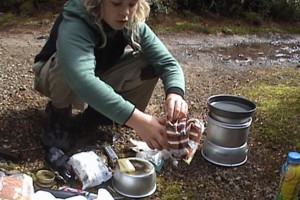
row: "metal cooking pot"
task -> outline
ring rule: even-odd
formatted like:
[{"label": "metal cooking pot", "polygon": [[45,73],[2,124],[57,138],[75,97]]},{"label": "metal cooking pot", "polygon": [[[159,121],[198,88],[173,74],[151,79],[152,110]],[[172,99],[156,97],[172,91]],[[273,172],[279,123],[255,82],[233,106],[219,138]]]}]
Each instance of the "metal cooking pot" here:
[{"label": "metal cooking pot", "polygon": [[234,96],[235,95],[219,94],[221,95],[216,95],[210,96],[207,100],[208,107],[211,113],[211,117],[218,121],[226,123],[238,124],[239,123],[244,123],[248,122],[250,117],[252,117],[253,113],[255,112],[256,106],[254,103],[242,97]]},{"label": "metal cooking pot", "polygon": [[215,144],[206,139],[205,138],[203,145],[202,151],[201,152],[203,157],[208,161],[214,164],[222,166],[231,167],[238,166],[244,164],[247,160],[248,145],[246,143],[239,147],[233,148],[222,147]]},{"label": "metal cooking pot", "polygon": [[153,164],[146,160],[141,158],[137,158],[133,157],[134,158],[126,158],[133,164],[135,168],[134,172],[127,173],[125,172],[121,172],[119,166],[117,165],[114,172],[113,179],[113,186],[116,191],[121,194],[127,197],[134,198],[142,198],[150,195],[154,193],[156,189],[156,173]]},{"label": "metal cooking pot", "polygon": [[251,117],[243,118],[230,118],[218,115],[211,112],[210,111],[211,118],[212,118],[220,122],[234,124],[241,124],[249,121]]},{"label": "metal cooking pot", "polygon": [[251,123],[252,122],[252,118],[250,117],[248,121],[244,123],[240,124],[231,124],[220,122],[214,119],[208,114],[207,119],[208,117],[207,130],[207,139],[213,143],[220,146],[225,147],[237,147],[241,146],[247,142],[247,140]]}]

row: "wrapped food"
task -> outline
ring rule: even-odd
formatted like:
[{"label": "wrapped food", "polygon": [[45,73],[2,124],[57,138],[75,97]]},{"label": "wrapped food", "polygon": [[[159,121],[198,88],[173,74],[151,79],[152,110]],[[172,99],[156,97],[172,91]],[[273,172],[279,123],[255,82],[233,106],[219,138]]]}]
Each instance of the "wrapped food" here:
[{"label": "wrapped food", "polygon": [[30,200],[33,194],[34,194],[33,181],[31,177],[25,174],[15,174],[17,175],[5,176],[0,177],[0,199],[15,200]]},{"label": "wrapped food", "polygon": [[103,182],[105,182],[111,178],[112,174],[107,167],[96,153],[92,151],[88,151],[90,152],[84,152],[78,153],[74,155],[70,158],[69,163],[74,171],[76,175],[82,184],[82,188],[83,190],[87,188],[93,187],[99,185]]},{"label": "wrapped food", "polygon": [[192,119],[183,118],[173,122],[172,122],[168,120],[166,126],[166,133],[168,142],[170,145],[170,152],[174,160],[184,160],[189,165],[198,147],[202,134],[204,130],[204,123],[198,119]]}]

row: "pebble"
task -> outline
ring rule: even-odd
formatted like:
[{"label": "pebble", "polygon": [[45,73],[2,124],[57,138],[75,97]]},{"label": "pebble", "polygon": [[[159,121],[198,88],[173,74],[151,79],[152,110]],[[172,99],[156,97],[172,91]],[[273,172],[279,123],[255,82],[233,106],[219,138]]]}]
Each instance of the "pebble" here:
[{"label": "pebble", "polygon": [[215,179],[216,181],[221,182],[221,177],[219,176],[218,175]]}]

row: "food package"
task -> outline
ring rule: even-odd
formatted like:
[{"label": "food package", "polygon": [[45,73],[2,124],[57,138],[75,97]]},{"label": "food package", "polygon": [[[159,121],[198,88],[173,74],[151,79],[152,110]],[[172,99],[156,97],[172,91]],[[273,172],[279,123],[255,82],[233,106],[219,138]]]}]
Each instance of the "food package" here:
[{"label": "food package", "polygon": [[136,157],[139,158],[145,159],[149,161],[154,165],[156,172],[160,172],[164,163],[164,160],[166,160],[170,158],[170,152],[167,150],[166,149],[160,150],[155,149],[153,150],[148,146],[146,142],[142,141],[138,141],[131,138],[130,137],[130,142],[135,146],[130,148],[134,151],[137,152]]},{"label": "food package", "polygon": [[71,157],[68,163],[70,164],[80,182],[82,183],[82,189],[84,190],[87,188],[93,187],[99,185],[103,182],[105,182],[111,178],[112,174],[107,167],[96,153],[92,151],[88,151],[90,152],[83,152],[75,154]]},{"label": "food package", "polygon": [[5,175],[0,177],[0,199],[3,200],[30,200],[34,193],[33,183],[33,179],[29,176],[25,174],[14,174],[16,175],[6,176]]},{"label": "food package", "polygon": [[174,160],[184,160],[189,165],[198,147],[202,134],[204,130],[204,123],[198,119],[190,118],[192,119],[183,118],[173,122],[172,122],[168,120],[166,126],[167,139],[170,146],[170,151],[171,155]]}]

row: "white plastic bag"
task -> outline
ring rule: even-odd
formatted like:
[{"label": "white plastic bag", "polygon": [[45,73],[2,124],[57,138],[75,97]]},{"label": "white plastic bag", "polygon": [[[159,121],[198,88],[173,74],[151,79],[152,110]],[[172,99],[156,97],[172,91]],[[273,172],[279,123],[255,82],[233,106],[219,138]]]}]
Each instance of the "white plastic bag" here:
[{"label": "white plastic bag", "polygon": [[33,181],[32,177],[29,176],[25,174],[14,174],[16,175],[7,176],[3,173],[1,173],[0,182],[0,199],[19,200],[27,200],[31,199],[32,195],[34,194]]},{"label": "white plastic bag", "polygon": [[114,199],[110,193],[105,189],[104,188],[100,188],[99,190],[98,188],[98,196],[96,200],[114,200]]},{"label": "white plastic bag", "polygon": [[93,187],[99,185],[103,182],[105,182],[111,178],[112,174],[107,167],[96,153],[92,151],[88,151],[90,152],[83,152],[76,154],[75,154],[70,158],[69,163],[82,184],[82,189],[84,190],[87,188]]}]

